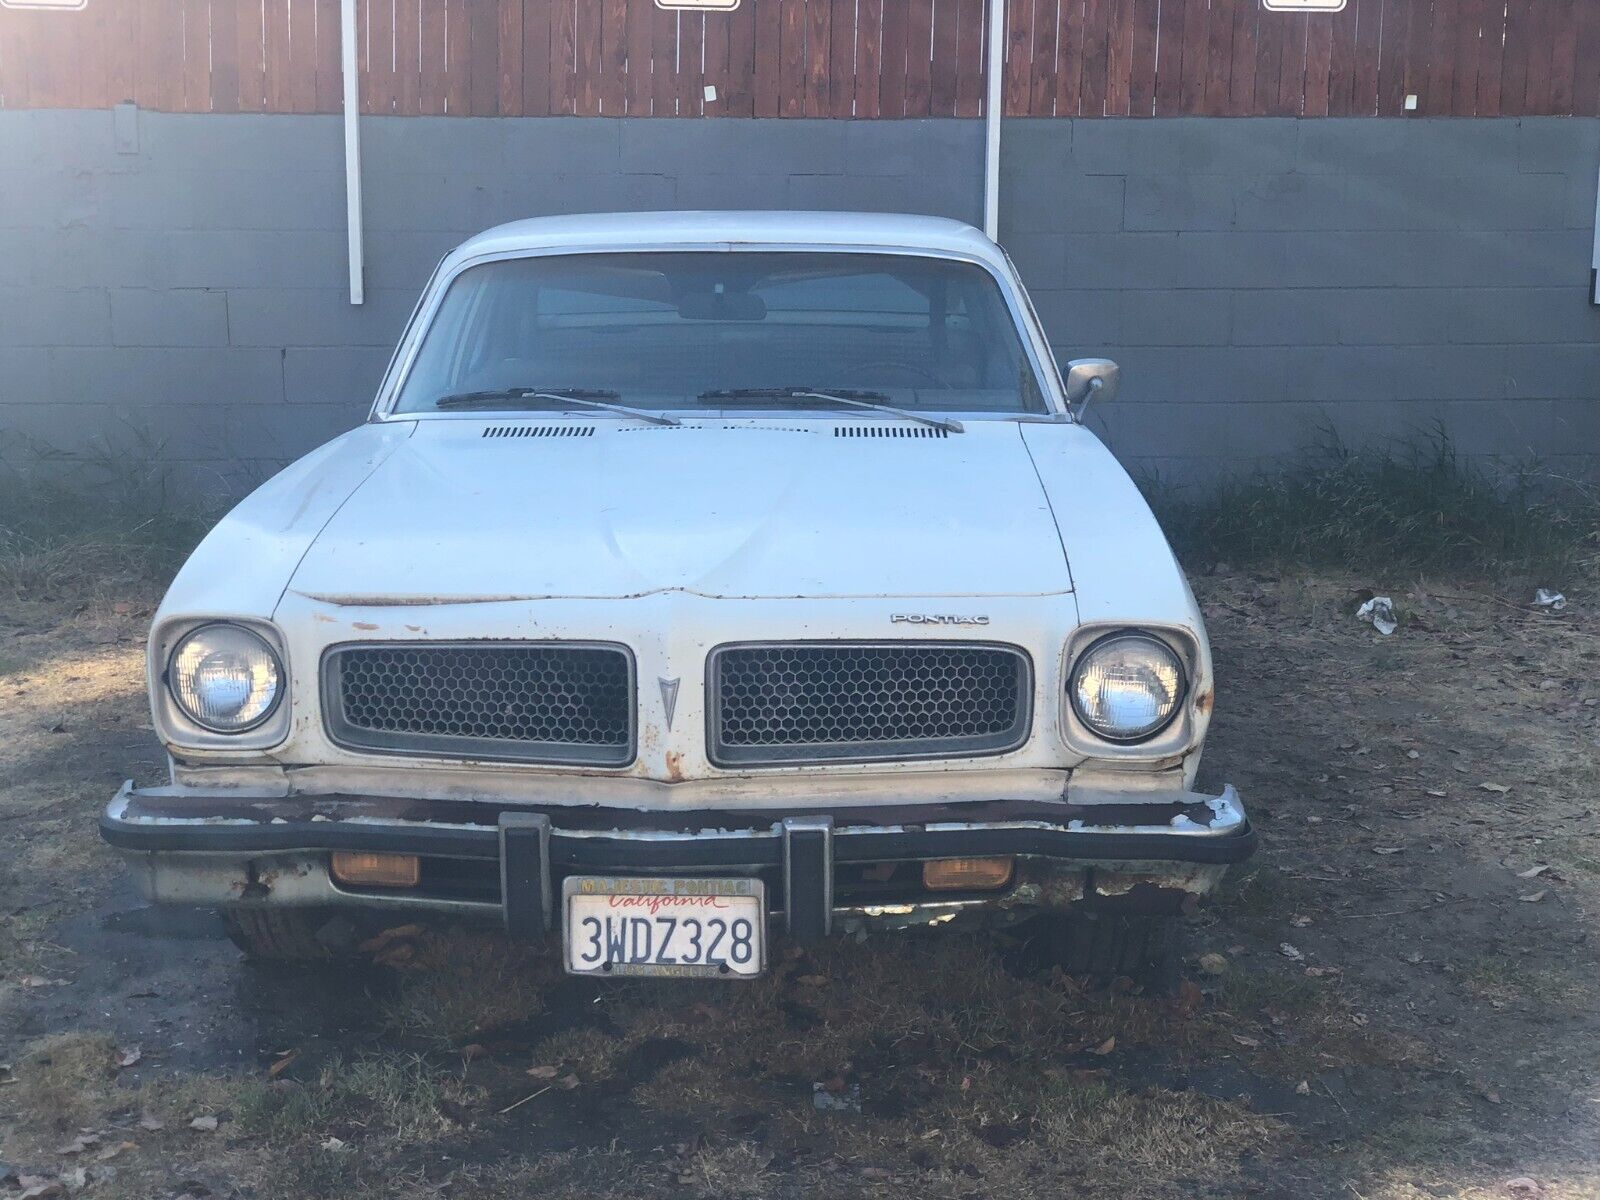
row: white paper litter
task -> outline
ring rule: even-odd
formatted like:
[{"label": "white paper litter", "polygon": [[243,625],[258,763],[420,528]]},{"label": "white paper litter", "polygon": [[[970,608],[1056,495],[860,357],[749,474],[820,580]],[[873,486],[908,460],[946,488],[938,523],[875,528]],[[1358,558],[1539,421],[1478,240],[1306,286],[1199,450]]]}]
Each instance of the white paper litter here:
[{"label": "white paper litter", "polygon": [[1533,599],[1534,607],[1555,611],[1562,611],[1566,605],[1566,599],[1562,593],[1544,588],[1538,588]]},{"label": "white paper litter", "polygon": [[1392,599],[1386,596],[1375,596],[1360,606],[1356,613],[1357,618],[1372,624],[1379,634],[1386,636],[1391,635],[1398,627]]}]

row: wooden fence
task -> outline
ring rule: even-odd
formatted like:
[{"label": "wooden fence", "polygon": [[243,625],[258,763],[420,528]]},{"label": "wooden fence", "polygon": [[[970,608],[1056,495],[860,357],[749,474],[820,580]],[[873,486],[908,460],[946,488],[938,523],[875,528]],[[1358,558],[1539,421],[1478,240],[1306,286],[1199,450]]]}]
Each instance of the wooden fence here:
[{"label": "wooden fence", "polygon": [[[363,110],[393,114],[877,117],[979,116],[984,105],[984,0],[745,0],[733,14],[664,12],[650,0],[359,0]],[[1004,110],[1016,116],[1398,115],[1414,94],[1420,116],[1600,115],[1600,0],[1350,0],[1341,14],[1267,13],[1257,0],[1000,0],[1008,4]],[[89,0],[82,12],[0,10],[0,108],[106,107],[128,99],[150,109],[191,112],[333,112],[340,104],[339,0]]]}]

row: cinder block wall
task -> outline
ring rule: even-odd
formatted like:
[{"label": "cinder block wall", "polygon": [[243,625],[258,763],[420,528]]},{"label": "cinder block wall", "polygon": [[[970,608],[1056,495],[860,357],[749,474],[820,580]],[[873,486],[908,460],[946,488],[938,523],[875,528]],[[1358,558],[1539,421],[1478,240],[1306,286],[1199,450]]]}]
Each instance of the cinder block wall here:
[{"label": "cinder block wall", "polygon": [[[342,143],[337,117],[34,111],[0,112],[0,453],[13,462],[40,453],[156,453],[176,466],[189,487],[233,493],[360,419],[419,288],[440,256],[466,235],[506,219],[553,212],[732,207],[900,210],[979,219],[982,126],[966,121],[366,118],[367,305],[353,309],[345,291]],[[1600,120],[1047,120],[1006,123],[1001,234],[1033,292],[1059,358],[1110,353],[1127,367],[1123,395],[1095,421],[1130,466],[1199,481],[1292,456],[1328,426],[1355,443],[1444,425],[1464,453],[1522,458],[1535,453],[1567,469],[1592,471],[1600,423],[1600,312],[1587,302]]]}]

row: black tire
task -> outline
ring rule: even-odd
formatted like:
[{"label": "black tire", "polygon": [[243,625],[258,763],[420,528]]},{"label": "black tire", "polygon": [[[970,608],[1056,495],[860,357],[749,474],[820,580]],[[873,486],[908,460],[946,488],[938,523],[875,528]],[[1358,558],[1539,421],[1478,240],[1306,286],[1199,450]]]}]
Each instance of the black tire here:
[{"label": "black tire", "polygon": [[1085,975],[1107,980],[1122,976],[1160,991],[1171,987],[1175,980],[1177,918],[1110,913],[1087,912],[1041,918],[1037,947],[1047,961],[1073,975]]},{"label": "black tire", "polygon": [[248,958],[255,961],[288,962],[328,961],[336,956],[335,945],[319,935],[329,920],[327,915],[314,910],[234,908],[225,910],[222,915],[227,934]]}]

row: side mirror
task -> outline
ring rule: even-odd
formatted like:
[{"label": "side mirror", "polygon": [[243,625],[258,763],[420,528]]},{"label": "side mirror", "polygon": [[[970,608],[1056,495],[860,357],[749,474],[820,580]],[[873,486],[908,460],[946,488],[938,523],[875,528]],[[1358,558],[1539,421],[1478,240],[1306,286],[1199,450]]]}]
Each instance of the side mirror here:
[{"label": "side mirror", "polygon": [[1091,403],[1097,396],[1104,402],[1114,398],[1119,384],[1120,368],[1115,361],[1101,358],[1071,360],[1067,365],[1065,384],[1066,399],[1075,419],[1082,419]]}]

